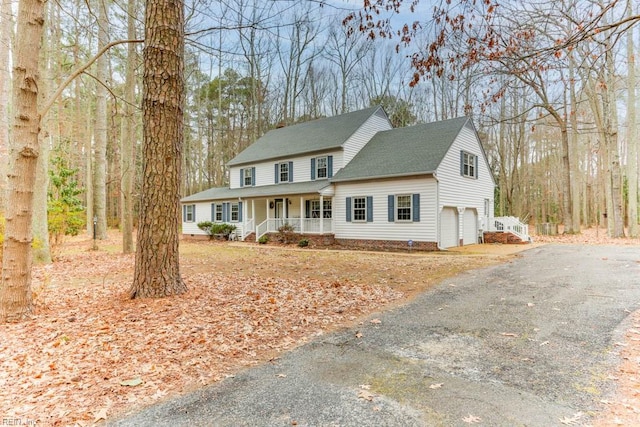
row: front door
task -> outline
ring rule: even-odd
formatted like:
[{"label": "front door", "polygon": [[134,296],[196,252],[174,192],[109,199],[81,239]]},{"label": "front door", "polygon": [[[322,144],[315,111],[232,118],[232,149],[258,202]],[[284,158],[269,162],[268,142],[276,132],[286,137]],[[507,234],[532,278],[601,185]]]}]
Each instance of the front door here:
[{"label": "front door", "polygon": [[284,208],[283,199],[276,199],[275,202],[274,212],[274,216],[276,220],[276,228],[278,228],[284,224]]}]

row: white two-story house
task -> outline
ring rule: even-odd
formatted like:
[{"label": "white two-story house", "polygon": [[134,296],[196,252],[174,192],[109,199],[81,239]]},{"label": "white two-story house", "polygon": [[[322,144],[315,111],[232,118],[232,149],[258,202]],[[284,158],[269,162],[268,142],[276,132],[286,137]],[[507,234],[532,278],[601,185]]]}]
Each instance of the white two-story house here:
[{"label": "white two-story house", "polygon": [[485,228],[493,214],[494,182],[485,154],[471,120],[466,117],[402,128],[393,129],[382,107],[374,107],[329,118],[315,120],[270,131],[229,162],[230,182],[228,187],[210,189],[182,198],[182,233],[188,236],[205,235],[196,224],[202,221],[227,222],[236,225],[236,236],[241,239],[258,239],[264,234],[277,232],[282,225],[289,224],[299,233],[311,236],[324,236],[330,241],[342,245],[415,248],[435,250],[478,242],[480,230]]}]

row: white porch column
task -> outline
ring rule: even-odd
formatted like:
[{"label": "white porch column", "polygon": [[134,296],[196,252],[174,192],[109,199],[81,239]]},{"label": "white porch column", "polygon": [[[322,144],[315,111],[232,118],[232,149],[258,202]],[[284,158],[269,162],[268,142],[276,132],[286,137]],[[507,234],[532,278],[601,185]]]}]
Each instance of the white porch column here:
[{"label": "white porch column", "polygon": [[258,225],[256,220],[255,211],[255,199],[252,199],[251,204],[252,218],[254,225],[254,230],[253,230],[256,234],[257,236],[257,227]]},{"label": "white porch column", "polygon": [[319,217],[320,215],[320,230],[319,230],[321,235],[323,234],[324,216],[323,195],[320,195],[320,212]]},{"label": "white porch column", "polygon": [[300,233],[303,234],[304,232],[304,221],[305,217],[304,206],[304,201],[302,195],[300,198]]}]

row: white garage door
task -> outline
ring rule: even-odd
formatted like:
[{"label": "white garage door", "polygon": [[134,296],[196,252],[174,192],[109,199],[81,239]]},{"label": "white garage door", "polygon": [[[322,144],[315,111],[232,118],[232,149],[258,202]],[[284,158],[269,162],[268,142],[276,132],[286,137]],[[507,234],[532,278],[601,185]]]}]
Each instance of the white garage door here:
[{"label": "white garage door", "polygon": [[464,212],[463,229],[463,244],[466,245],[473,244],[477,243],[478,230],[477,219],[477,212],[475,209],[471,209],[467,208]]},{"label": "white garage door", "polygon": [[458,246],[458,214],[456,208],[450,208],[444,207],[441,213],[440,230],[440,235],[441,247],[445,248]]}]

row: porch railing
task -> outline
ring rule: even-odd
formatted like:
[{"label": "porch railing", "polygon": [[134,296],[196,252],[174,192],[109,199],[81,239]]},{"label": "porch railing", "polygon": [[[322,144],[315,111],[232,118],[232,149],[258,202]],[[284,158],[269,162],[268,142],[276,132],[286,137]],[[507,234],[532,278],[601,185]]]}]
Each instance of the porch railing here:
[{"label": "porch railing", "polygon": [[247,236],[255,231],[255,221],[252,217],[252,219],[247,220],[244,225],[243,230],[242,240],[244,240]]},{"label": "porch railing", "polygon": [[519,218],[515,217],[497,217],[489,219],[489,230],[486,231],[495,232],[510,232],[518,237],[523,241],[531,241],[531,238],[528,232],[528,225],[521,222]]},{"label": "porch railing", "polygon": [[263,236],[264,234],[278,232],[280,227],[287,224],[293,227],[293,231],[297,233],[312,234],[321,234],[320,228],[321,229],[320,223],[323,222],[322,227],[322,233],[333,233],[333,224],[331,219],[303,218],[272,218],[264,221],[256,227],[256,240]]}]

